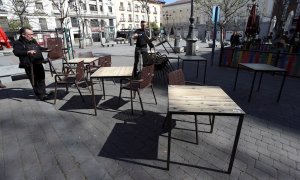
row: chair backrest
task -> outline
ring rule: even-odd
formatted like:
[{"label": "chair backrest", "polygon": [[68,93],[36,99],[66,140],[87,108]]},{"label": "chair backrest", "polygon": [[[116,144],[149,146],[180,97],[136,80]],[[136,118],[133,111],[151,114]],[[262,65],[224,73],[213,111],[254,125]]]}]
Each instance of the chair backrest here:
[{"label": "chair backrest", "polygon": [[47,41],[47,48],[53,50],[49,52],[48,53],[48,59],[53,60],[55,60],[64,58],[63,45],[62,39],[60,38],[48,38]]},{"label": "chair backrest", "polygon": [[93,51],[88,51],[86,52],[79,52],[78,54],[78,58],[85,58],[94,57],[94,56],[92,52]]},{"label": "chair backrest", "polygon": [[105,56],[99,57],[98,64],[99,66],[104,67],[111,67],[111,57],[112,56],[109,55]]},{"label": "chair backrest", "polygon": [[84,80],[84,74],[85,76],[84,71],[85,67],[84,66],[84,61],[81,61],[77,63],[76,71],[76,75],[75,78],[77,82],[79,82],[83,80]]},{"label": "chair backrest", "polygon": [[178,70],[173,71],[168,74],[168,77],[169,85],[185,85],[185,83],[184,74],[182,69],[178,69]]},{"label": "chair backrest", "polygon": [[154,65],[152,64],[153,65],[143,67],[141,74],[141,79],[144,81],[141,81],[140,86],[141,89],[148,87],[150,85],[151,85],[154,74]]}]

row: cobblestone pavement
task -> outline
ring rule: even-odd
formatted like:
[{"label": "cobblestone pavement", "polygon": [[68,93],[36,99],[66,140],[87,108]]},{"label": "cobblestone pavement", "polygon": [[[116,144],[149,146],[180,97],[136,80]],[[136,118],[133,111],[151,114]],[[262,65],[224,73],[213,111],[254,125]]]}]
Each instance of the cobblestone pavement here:
[{"label": "cobblestone pavement", "polygon": [[[98,83],[94,84],[98,106],[98,115],[94,116],[91,102],[92,98],[87,88],[82,87],[85,102],[82,102],[76,88],[71,88],[67,95],[63,87],[59,89],[57,105],[53,105],[53,99],[46,102],[37,101],[27,79],[6,83],[7,88],[0,90],[0,179],[6,180],[15,179],[68,179],[72,180],[83,179],[210,179],[300,179],[300,144],[299,140],[300,116],[300,83],[299,79],[288,77],[279,103],[275,103],[282,77],[278,75],[265,75],[259,92],[254,91],[251,103],[247,102],[248,95],[253,73],[241,70],[236,91],[232,91],[236,69],[215,66],[208,65],[207,74],[207,85],[220,86],[246,113],[232,172],[230,175],[218,171],[227,169],[238,119],[230,117],[217,117],[213,133],[202,133],[210,127],[199,124],[199,145],[195,145],[195,134],[192,116],[174,116],[178,123],[172,132],[171,167],[169,171],[165,170],[167,153],[167,134],[163,132],[161,127],[167,111],[167,87],[155,79],[155,92],[159,103],[155,105],[151,91],[147,89],[141,93],[146,114],[142,115],[138,98],[134,99],[134,115],[130,115],[129,93],[124,91],[122,100],[118,104],[119,84],[114,84],[109,78],[105,82],[107,98],[100,100],[102,92]],[[113,65],[133,65],[133,48],[127,45],[119,45],[112,48],[98,48],[98,52],[107,52],[113,54]],[[186,80],[202,82],[202,64],[200,68],[199,78],[195,78],[196,66],[192,62],[185,65]],[[53,91],[53,77],[46,71],[48,89]],[[210,49],[202,48],[200,54],[210,58]],[[206,116],[198,116],[199,123],[209,121]],[[172,60],[172,64],[176,67],[178,61]],[[95,50],[90,47],[82,51]]]}]

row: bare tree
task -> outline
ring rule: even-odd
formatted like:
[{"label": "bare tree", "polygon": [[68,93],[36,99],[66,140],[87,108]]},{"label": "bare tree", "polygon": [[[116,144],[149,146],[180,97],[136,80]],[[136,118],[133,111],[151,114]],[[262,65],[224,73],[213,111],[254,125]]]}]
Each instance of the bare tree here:
[{"label": "bare tree", "polygon": [[203,11],[205,13],[210,17],[212,16],[212,12],[213,8],[214,5],[218,5],[220,8],[222,18],[221,16],[220,18],[221,20],[218,25],[219,25],[220,29],[220,40],[222,48],[223,46],[223,32],[226,25],[233,22],[235,18],[235,17],[239,17],[246,9],[245,7],[249,0],[195,0],[196,4],[200,6],[200,7]]},{"label": "bare tree", "polygon": [[9,0],[8,4],[6,5],[8,9],[10,9],[14,15],[18,16],[20,22],[20,26],[23,27],[25,23],[26,17],[27,14],[28,16],[28,10],[27,12],[29,6],[35,1],[33,0]]},{"label": "bare tree", "polygon": [[63,27],[64,21],[68,16],[69,7],[67,3],[69,2],[66,0],[51,0],[52,3],[55,8],[56,6],[56,8],[59,12],[60,16],[59,20],[60,20],[61,27]]}]

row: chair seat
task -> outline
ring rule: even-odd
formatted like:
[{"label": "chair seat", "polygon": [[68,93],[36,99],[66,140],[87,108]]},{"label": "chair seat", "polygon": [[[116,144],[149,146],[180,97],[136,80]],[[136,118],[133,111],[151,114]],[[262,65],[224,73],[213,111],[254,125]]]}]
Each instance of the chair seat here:
[{"label": "chair seat", "polygon": [[130,84],[130,82],[123,85],[122,88],[128,90],[132,89],[132,91],[137,91],[140,87],[140,81],[136,80],[133,80]]},{"label": "chair seat", "polygon": [[75,80],[75,76],[63,76],[60,81],[57,81],[58,84],[73,84]]}]

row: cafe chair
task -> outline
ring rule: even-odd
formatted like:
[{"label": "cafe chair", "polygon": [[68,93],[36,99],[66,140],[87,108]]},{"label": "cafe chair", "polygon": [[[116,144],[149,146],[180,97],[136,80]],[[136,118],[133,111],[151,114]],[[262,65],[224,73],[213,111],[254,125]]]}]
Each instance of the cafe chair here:
[{"label": "cafe chair", "polygon": [[154,91],[152,82],[154,74],[154,65],[150,65],[150,66],[143,67],[143,68],[140,75],[140,79],[138,80],[133,80],[130,82],[124,85],[123,86],[121,82],[120,90],[119,99],[121,98],[121,94],[123,89],[128,90],[132,90],[134,93],[134,95],[137,91],[139,98],[139,99],[141,106],[143,114],[144,114],[144,110],[142,100],[140,95],[140,91],[146,88],[151,87],[155,102],[156,105],[157,103],[157,102]]},{"label": "cafe chair", "polygon": [[[184,85],[188,84],[195,85],[201,85],[198,83],[187,81],[185,81],[184,73],[182,69],[178,69],[178,70],[173,71],[168,74],[168,79],[169,85]],[[210,129],[209,133],[212,133],[214,124],[214,120],[216,118],[213,116],[209,116],[209,123],[199,123],[205,125],[210,125]],[[197,115],[194,115],[195,119],[196,138],[196,142],[198,145],[198,128]],[[166,118],[162,126],[164,126],[166,122]]]},{"label": "cafe chair", "polygon": [[51,50],[51,51],[48,52],[46,61],[48,62],[51,75],[52,77],[54,73],[55,74],[59,74],[61,75],[64,73],[75,73],[72,69],[71,67],[67,66],[63,67],[61,71],[58,70],[58,68],[56,68],[53,62],[60,59],[64,62],[66,61],[66,57],[63,48],[62,43],[62,39],[60,38],[48,38],[47,41],[47,48]]},{"label": "cafe chair", "polygon": [[157,74],[157,78],[161,79],[164,82],[166,82],[167,77],[168,73],[173,71],[174,68],[173,67],[170,62],[168,57],[166,56],[168,55],[162,54],[164,55],[157,53],[157,56],[154,61],[155,69],[155,73]]},{"label": "cafe chair", "polygon": [[88,87],[88,85],[84,75],[84,63],[85,62],[81,61],[77,64],[75,74],[66,74],[62,75],[56,74],[55,77],[55,91],[54,104],[56,104],[57,92],[57,85],[65,85],[66,87],[66,92],[68,92],[68,85],[76,84],[75,85],[76,87],[83,101],[84,101],[84,99],[79,88],[79,84],[83,82],[85,82],[88,89],[90,92],[90,90]]}]

